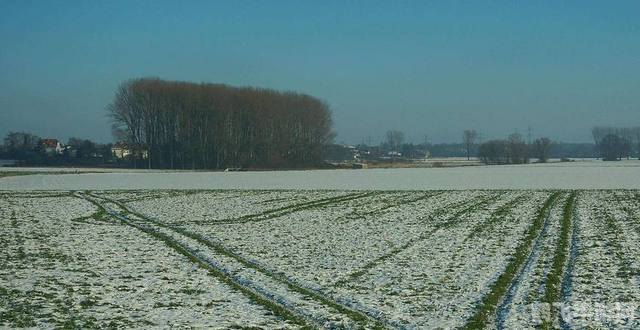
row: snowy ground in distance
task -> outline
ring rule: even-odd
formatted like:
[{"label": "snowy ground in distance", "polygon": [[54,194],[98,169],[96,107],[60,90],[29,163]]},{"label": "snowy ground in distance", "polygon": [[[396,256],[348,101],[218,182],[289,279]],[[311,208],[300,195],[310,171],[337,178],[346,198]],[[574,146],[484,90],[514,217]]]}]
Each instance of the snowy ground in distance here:
[{"label": "snowy ground in distance", "polygon": [[382,169],[352,170],[267,171],[263,172],[221,172],[125,171],[121,170],[117,173],[97,173],[17,176],[0,179],[0,190],[103,190],[126,189],[349,189],[372,190],[507,189],[640,189],[640,161],[634,160],[617,162],[587,161],[580,162],[502,166],[485,166],[446,168]]},{"label": "snowy ground in distance", "polygon": [[172,170],[157,170],[137,169],[115,168],[70,167],[6,167],[2,166],[4,167],[0,167],[0,172],[41,172],[45,173],[49,172],[64,173],[73,173],[77,172],[82,173],[127,173],[134,172],[139,173],[148,172],[167,172]]}]

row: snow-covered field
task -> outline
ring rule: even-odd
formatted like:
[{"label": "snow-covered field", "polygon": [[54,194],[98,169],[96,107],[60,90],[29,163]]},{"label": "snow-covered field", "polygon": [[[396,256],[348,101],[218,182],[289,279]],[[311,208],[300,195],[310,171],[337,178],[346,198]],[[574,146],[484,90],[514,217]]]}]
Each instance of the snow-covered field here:
[{"label": "snow-covered field", "polygon": [[636,190],[320,190],[145,190],[123,191],[103,189],[88,191],[0,191],[0,327],[200,327],[223,328],[241,327],[276,328],[503,328],[518,329],[539,327],[640,328],[640,313],[635,309],[640,299],[640,191]]},{"label": "snow-covered field", "polygon": [[[110,173],[94,173],[94,169],[81,169],[77,174],[41,174],[0,178],[0,190],[100,190],[123,189],[302,189],[306,190],[327,189],[395,190],[488,189],[640,189],[640,161],[634,160],[615,162],[605,162],[594,160],[559,163],[501,166],[478,166],[447,168],[424,168],[348,170],[269,171],[261,172],[197,172],[181,171],[105,170]],[[0,172],[13,170],[38,171],[57,171],[61,169],[10,169],[0,168]],[[71,173],[75,173],[73,169],[64,169]]]}]

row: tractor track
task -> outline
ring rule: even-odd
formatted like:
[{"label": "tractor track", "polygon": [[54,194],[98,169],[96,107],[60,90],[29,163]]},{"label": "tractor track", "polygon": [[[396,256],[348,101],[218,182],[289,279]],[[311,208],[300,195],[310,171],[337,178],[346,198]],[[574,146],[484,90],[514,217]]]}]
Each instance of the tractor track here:
[{"label": "tractor track", "polygon": [[[284,276],[273,272],[244,258],[203,236],[161,222],[136,212],[120,202],[86,192],[73,194],[77,197],[88,201],[124,223],[142,231],[165,243],[198,264],[209,270],[212,274],[246,295],[255,302],[266,307],[276,314],[305,328],[394,328],[395,326],[376,315],[362,311],[351,305],[336,301],[312,289],[307,288]],[[347,196],[347,200],[363,197],[369,194],[355,194]],[[323,200],[323,205],[329,201]]]}]

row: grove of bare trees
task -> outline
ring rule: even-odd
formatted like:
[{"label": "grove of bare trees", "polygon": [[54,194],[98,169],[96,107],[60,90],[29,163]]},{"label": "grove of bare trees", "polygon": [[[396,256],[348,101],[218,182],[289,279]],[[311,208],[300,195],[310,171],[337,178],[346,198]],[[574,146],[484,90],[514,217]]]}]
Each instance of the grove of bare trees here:
[{"label": "grove of bare trees", "polygon": [[543,137],[535,140],[532,146],[533,150],[533,156],[538,159],[539,162],[544,163],[548,161],[552,145],[552,141],[549,138]]},{"label": "grove of bare trees", "polygon": [[404,134],[402,131],[394,130],[390,130],[386,132],[386,141],[388,148],[392,150],[397,152],[400,151],[402,145],[404,141]]},{"label": "grove of bare trees", "polygon": [[640,158],[640,127],[600,127],[602,126],[592,128],[592,134],[594,141],[602,159],[608,161],[619,160],[625,158],[630,158],[635,148]]},{"label": "grove of bare trees", "polygon": [[[481,144],[478,149],[478,154],[481,160],[486,164],[524,164],[529,163],[530,160],[531,146],[527,144],[519,133],[511,133],[506,140],[491,140]],[[547,161],[543,156],[544,160],[538,160],[540,161]]]},{"label": "grove of bare trees", "polygon": [[513,133],[509,135],[507,142],[507,150],[508,162],[511,164],[522,164],[529,163],[529,148],[519,133]]},{"label": "grove of bare trees", "polygon": [[14,157],[21,157],[21,155],[27,152],[36,151],[39,145],[41,139],[37,136],[30,133],[24,132],[10,132],[4,139],[4,147],[7,153],[9,153]]},{"label": "grove of bare trees", "polygon": [[463,131],[463,143],[465,150],[467,158],[467,160],[470,160],[472,150],[475,145],[478,138],[478,134],[476,130],[470,129]]},{"label": "grove of bare trees", "polygon": [[[74,138],[70,138],[66,144],[61,142],[56,139],[43,139],[38,136],[28,132],[9,132],[4,139],[4,143],[0,145],[0,159],[6,159],[11,161],[17,165],[36,166],[69,166],[76,165],[91,166],[120,165],[113,162],[113,155],[111,150],[112,144],[100,144],[86,139]],[[59,149],[52,150],[46,141],[60,143]]]},{"label": "grove of bare trees", "polygon": [[508,164],[509,159],[508,154],[508,148],[506,140],[490,140],[481,144],[478,151],[480,159],[486,164],[495,164],[499,165],[504,164]]},{"label": "grove of bare trees", "polygon": [[332,127],[331,113],[325,103],[311,96],[290,92],[282,92],[266,89],[229,87],[225,85],[204,83],[200,84],[145,78],[123,82],[118,89],[112,104],[107,107],[113,122],[114,135],[128,144],[135,155],[144,155],[149,168],[173,168],[212,169],[230,167],[259,167],[300,166],[316,164],[321,161],[324,147],[332,138]]}]

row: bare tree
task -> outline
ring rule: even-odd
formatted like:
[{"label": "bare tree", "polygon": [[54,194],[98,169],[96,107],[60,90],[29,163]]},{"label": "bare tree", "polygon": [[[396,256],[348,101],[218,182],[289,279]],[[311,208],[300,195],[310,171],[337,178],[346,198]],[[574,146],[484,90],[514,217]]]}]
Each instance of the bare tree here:
[{"label": "bare tree", "polygon": [[603,138],[607,135],[612,133],[612,128],[608,127],[597,126],[592,128],[592,135],[596,146],[599,145]]},{"label": "bare tree", "polygon": [[592,133],[597,147],[603,160],[613,160],[625,158],[630,158],[633,152],[634,147],[637,145],[640,153],[640,128],[636,127],[593,127]]},{"label": "bare tree", "polygon": [[602,159],[606,161],[612,161],[621,160],[625,155],[626,150],[630,144],[625,141],[622,137],[616,134],[609,134],[602,138],[599,144],[599,148]]},{"label": "bare tree", "polygon": [[25,132],[11,132],[4,138],[4,148],[5,156],[11,159],[20,160],[30,163],[38,163],[40,158],[38,154],[41,148],[41,140],[38,136]]},{"label": "bare tree", "polygon": [[519,133],[513,133],[508,137],[507,146],[507,152],[510,164],[523,164],[529,162],[528,155],[528,147]]},{"label": "bare tree", "polygon": [[482,161],[486,164],[506,164],[508,161],[508,146],[506,141],[502,140],[491,140],[481,144],[479,147],[479,156]]},{"label": "bare tree", "polygon": [[467,160],[470,160],[470,157],[471,151],[474,146],[476,142],[478,137],[478,133],[474,130],[472,129],[468,129],[470,130],[465,130],[463,133],[463,145],[464,145],[467,157]]},{"label": "bare tree", "polygon": [[8,153],[22,153],[37,150],[40,139],[38,136],[29,133],[23,132],[11,132],[4,138],[4,145]]},{"label": "bare tree", "polygon": [[401,146],[404,141],[404,133],[400,131],[396,130],[388,130],[386,134],[387,139],[387,143],[389,147],[393,151],[399,151]]},{"label": "bare tree", "polygon": [[324,146],[333,139],[331,113],[325,103],[308,95],[264,89],[238,88],[216,84],[197,84],[146,78],[126,81],[118,88],[114,100],[107,109],[112,119],[114,135],[125,137],[127,144],[135,149],[134,158],[141,160],[146,155],[148,167],[163,168],[220,168],[232,166],[298,166],[317,163],[322,160]]},{"label": "bare tree", "polygon": [[544,137],[536,139],[533,143],[533,147],[534,155],[538,160],[538,162],[545,163],[546,163],[549,157],[549,153],[551,149],[552,143],[550,139],[545,137]]}]

